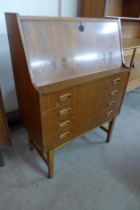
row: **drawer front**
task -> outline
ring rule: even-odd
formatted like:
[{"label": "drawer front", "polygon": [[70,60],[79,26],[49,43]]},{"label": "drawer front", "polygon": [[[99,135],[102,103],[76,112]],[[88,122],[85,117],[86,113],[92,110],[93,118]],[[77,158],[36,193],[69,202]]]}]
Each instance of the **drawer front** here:
[{"label": "drawer front", "polygon": [[120,72],[122,73],[115,74],[110,77],[111,78],[107,80],[107,82],[108,90],[113,89],[119,89],[120,91],[124,89],[128,76],[129,75],[128,72]]},{"label": "drawer front", "polygon": [[111,108],[107,110],[106,110],[99,114],[98,123],[98,125],[100,125],[104,123],[113,119],[117,114],[119,110],[119,106],[116,106]]},{"label": "drawer front", "polygon": [[80,135],[84,133],[84,132],[88,132],[87,131],[92,129],[96,127],[97,125],[98,127],[99,116],[97,115],[92,117],[91,117],[85,120],[79,122],[78,130],[79,134]]},{"label": "drawer front", "polygon": [[123,96],[124,92],[125,91],[122,91],[117,88],[113,89],[112,89],[107,92],[105,97],[107,98],[104,100],[105,104],[111,103],[112,102],[113,104],[113,101],[117,103],[119,103],[121,100]]},{"label": "drawer front", "polygon": [[77,136],[77,130],[75,128],[71,127],[70,126],[67,130],[63,131],[61,131],[51,136],[46,138],[45,142],[45,146],[47,149],[51,149],[55,147],[65,143],[69,141],[76,136]]},{"label": "drawer front", "polygon": [[45,95],[43,96],[43,100],[42,109],[44,110],[48,110],[55,109],[60,107],[74,102],[75,100],[76,102],[76,98],[75,89],[67,89],[69,90],[60,91],[56,93],[48,94],[50,95]]},{"label": "drawer front", "polygon": [[121,72],[123,73],[114,74],[105,78],[100,79],[96,79],[89,83],[86,83],[82,85],[69,89],[55,93],[50,94],[42,96],[42,101],[41,106],[42,110],[49,110],[57,108],[68,104],[73,103],[80,100],[90,97],[102,94],[112,89],[116,90],[115,89],[121,90],[124,88],[126,80],[128,75],[126,72]]},{"label": "drawer front", "polygon": [[48,136],[53,135],[53,134],[58,132],[59,131],[63,131],[68,130],[66,129],[73,126],[74,128],[76,125],[77,113],[77,109],[76,104],[70,104],[68,105],[67,105],[60,107],[59,108],[48,111],[49,112],[45,111],[43,113],[43,124],[44,128],[45,136]]},{"label": "drawer front", "polygon": [[95,116],[88,118],[88,119],[83,121],[79,121],[77,127],[77,131],[75,133],[78,135],[82,135],[83,133],[95,128],[96,127],[102,125],[102,124],[111,120],[116,116],[119,109],[118,105],[115,106],[110,108],[109,108],[100,113],[99,113]]},{"label": "drawer front", "polygon": [[78,129],[79,135],[83,134],[84,132],[88,132],[87,131],[99,126],[108,121],[112,120],[116,115],[118,111],[118,107],[114,107],[112,108],[107,110],[97,114],[98,115],[89,118],[85,120],[80,122],[79,125]]},{"label": "drawer front", "polygon": [[77,98],[78,101],[83,99],[86,98],[91,97],[102,94],[106,92],[107,93],[108,91],[118,89],[116,90],[122,91],[124,89],[126,82],[126,81],[128,77],[128,73],[124,72],[120,72],[122,73],[114,74],[112,75],[102,79],[98,80],[94,80],[94,81],[84,85],[77,87],[76,90],[75,94],[77,94],[76,98]]},{"label": "drawer front", "polygon": [[89,83],[87,83],[81,86],[81,85],[76,88],[77,100],[79,100],[77,101],[82,100],[86,98],[89,98],[94,96],[99,95],[103,93],[106,87],[106,81],[102,79],[97,79],[99,80],[95,80]]},{"label": "drawer front", "polygon": [[79,101],[77,107],[77,112],[78,120],[81,121],[82,121],[98,114],[111,108],[120,107],[121,102],[122,100],[123,92],[118,90],[119,89],[114,89],[116,90],[111,90],[108,92],[101,95],[98,95],[94,97]]},{"label": "drawer front", "polygon": [[104,104],[106,98],[105,94],[103,94],[101,95],[93,96],[93,97],[78,101],[78,105],[77,109],[78,111],[77,113],[79,122],[80,121],[82,121],[92,116],[98,115],[96,114],[102,111],[100,110],[103,110],[105,106],[105,102]]}]

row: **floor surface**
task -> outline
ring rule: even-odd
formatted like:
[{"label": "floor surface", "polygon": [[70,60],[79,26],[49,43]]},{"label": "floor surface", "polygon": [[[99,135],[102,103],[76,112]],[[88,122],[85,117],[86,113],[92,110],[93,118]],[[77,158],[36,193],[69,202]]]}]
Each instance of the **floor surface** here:
[{"label": "floor surface", "polygon": [[112,141],[108,144],[105,143],[105,136],[104,132],[98,129],[90,132],[56,152],[55,161],[55,177],[50,180],[46,177],[47,172],[47,168],[36,152],[37,151],[30,152],[28,149],[27,135],[23,127],[17,128],[10,134],[12,135],[13,147],[4,151],[5,167],[0,168],[0,210],[140,210],[140,89],[136,89],[135,91],[130,92],[126,95],[123,107],[120,115],[118,116],[113,134]]}]

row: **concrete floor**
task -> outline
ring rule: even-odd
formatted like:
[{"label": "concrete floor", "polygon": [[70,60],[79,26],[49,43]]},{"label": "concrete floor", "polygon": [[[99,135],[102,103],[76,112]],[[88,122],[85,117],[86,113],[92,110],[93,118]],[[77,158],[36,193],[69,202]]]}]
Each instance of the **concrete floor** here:
[{"label": "concrete floor", "polygon": [[46,176],[47,168],[35,151],[31,152],[28,149],[27,136],[25,130],[22,128],[16,128],[12,133],[13,147],[6,150],[4,156],[6,164],[4,168],[0,168],[0,210],[64,210],[134,210],[140,210],[140,89],[136,89],[126,95],[122,110],[116,122],[111,144],[104,144],[104,133],[99,129],[92,131],[60,150],[56,152],[55,163],[55,177],[50,181]]}]

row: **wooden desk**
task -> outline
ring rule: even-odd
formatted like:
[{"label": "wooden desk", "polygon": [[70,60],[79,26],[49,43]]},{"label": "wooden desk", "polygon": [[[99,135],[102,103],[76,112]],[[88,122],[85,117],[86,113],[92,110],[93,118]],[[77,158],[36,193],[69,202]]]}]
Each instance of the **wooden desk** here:
[{"label": "wooden desk", "polygon": [[[124,67],[122,59],[119,24],[117,20],[97,19],[82,19],[34,17],[25,17],[14,14],[6,13],[6,19],[10,46],[16,86],[19,104],[23,120],[29,136],[30,149],[36,148],[36,149],[48,166],[48,176],[53,178],[54,158],[54,152],[56,148],[70,141],[75,137],[79,136],[93,128],[100,127],[107,133],[107,142],[109,142],[116,117],[120,110],[126,87],[129,75],[129,69]],[[108,130],[101,125],[106,122],[110,122]]]},{"label": "wooden desk", "polygon": [[3,166],[4,164],[3,158],[2,155],[2,150],[9,142],[9,131],[6,118],[4,111],[4,109],[2,97],[1,90],[0,92],[0,166]]}]

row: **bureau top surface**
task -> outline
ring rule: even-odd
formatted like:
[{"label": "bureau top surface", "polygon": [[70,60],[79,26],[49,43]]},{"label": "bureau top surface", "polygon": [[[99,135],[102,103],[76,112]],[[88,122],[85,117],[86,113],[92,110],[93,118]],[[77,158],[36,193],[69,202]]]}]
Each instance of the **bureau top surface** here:
[{"label": "bureau top surface", "polygon": [[121,68],[122,64],[122,57],[121,50],[120,37],[119,24],[117,20],[93,19],[86,20],[77,18],[78,19],[44,18],[27,18],[23,17],[20,19],[23,42],[26,55],[28,63],[31,80],[35,87],[40,87],[46,85],[50,85],[64,81],[98,73]]}]

